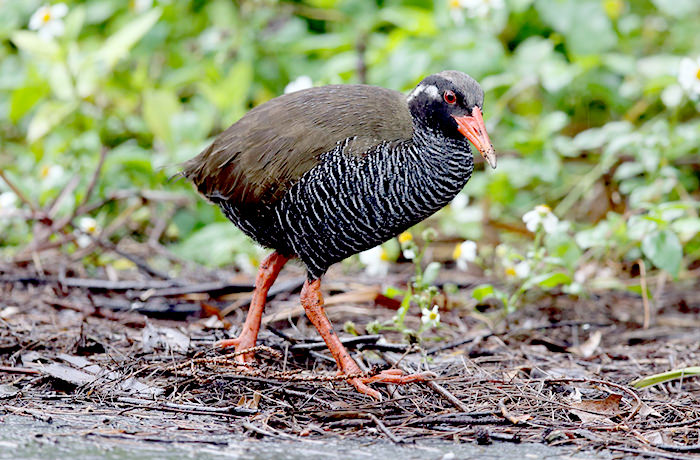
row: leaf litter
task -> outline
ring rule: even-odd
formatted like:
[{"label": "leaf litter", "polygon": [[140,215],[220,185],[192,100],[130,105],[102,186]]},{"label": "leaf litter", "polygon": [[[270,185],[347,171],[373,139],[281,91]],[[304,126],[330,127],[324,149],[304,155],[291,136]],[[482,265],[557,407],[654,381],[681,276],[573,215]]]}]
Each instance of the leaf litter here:
[{"label": "leaf litter", "polygon": [[[420,345],[403,343],[395,332],[362,335],[360,328],[372,318],[389,319],[395,312],[395,302],[382,296],[374,280],[332,269],[328,277],[330,319],[338,325],[351,320],[360,330],[360,337],[342,337],[354,357],[369,372],[398,366],[407,372],[432,372],[437,376],[430,383],[402,386],[376,385],[384,399],[377,402],[355,392],[336,371],[335,363],[298,308],[299,276],[280,280],[266,307],[266,322],[255,350],[256,362],[248,366],[235,362],[234,353],[214,348],[215,341],[235,336],[243,319],[253,280],[231,283],[222,278],[203,279],[201,272],[190,278],[185,270],[179,279],[162,280],[135,272],[118,280],[74,276],[62,285],[61,273],[37,272],[30,263],[0,265],[0,413],[61,420],[96,409],[108,417],[142,414],[140,429],[120,435],[151,442],[157,434],[165,439],[186,428],[187,433],[237,433],[271,439],[382,438],[395,444],[430,439],[480,443],[538,442],[589,450],[608,449],[634,455],[689,458],[700,451],[700,379],[690,377],[636,390],[631,384],[641,377],[700,363],[700,331],[696,324],[700,295],[690,288],[667,289],[656,323],[646,330],[634,318],[640,314],[641,298],[624,293],[604,292],[589,300],[554,294],[531,299],[520,311],[487,325],[467,300],[468,288],[479,281],[466,279],[458,293],[445,298],[441,311],[443,325]],[[387,283],[405,284],[409,275],[390,274]],[[406,319],[419,326],[419,311]],[[108,429],[95,431],[108,436]]]}]

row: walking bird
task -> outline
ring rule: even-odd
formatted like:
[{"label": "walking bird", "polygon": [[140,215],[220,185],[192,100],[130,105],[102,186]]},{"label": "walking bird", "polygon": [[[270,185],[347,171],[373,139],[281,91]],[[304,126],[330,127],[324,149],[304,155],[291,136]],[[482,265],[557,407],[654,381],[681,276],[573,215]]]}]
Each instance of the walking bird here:
[{"label": "walking bird", "polygon": [[[444,207],[460,192],[472,174],[473,160],[470,141],[492,167],[496,167],[496,157],[482,118],[483,91],[474,79],[459,71],[444,71],[424,78],[407,96],[393,90],[367,85],[332,85],[307,89],[277,97],[253,109],[217,137],[209,147],[184,165],[182,174],[194,183],[201,194],[220,207],[224,214],[249,237],[273,251],[260,265],[248,314],[239,336],[221,343],[241,351],[255,346],[268,290],[287,261],[296,257],[307,267],[307,279],[301,291],[301,302],[309,319],[317,329],[329,348],[342,374],[359,376],[348,380],[358,391],[379,398],[379,393],[367,385],[374,382],[401,384],[424,380],[423,374],[406,375],[395,369],[364,377],[339,339],[324,311],[320,279],[331,265],[390,239]],[[254,359],[252,352],[237,356],[242,363]]]}]

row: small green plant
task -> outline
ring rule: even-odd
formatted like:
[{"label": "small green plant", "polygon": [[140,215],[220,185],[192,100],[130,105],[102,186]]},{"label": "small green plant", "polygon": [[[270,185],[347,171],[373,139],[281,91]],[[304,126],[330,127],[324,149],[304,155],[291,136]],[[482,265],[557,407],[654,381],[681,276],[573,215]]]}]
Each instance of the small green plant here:
[{"label": "small green plant", "polygon": [[[441,268],[441,264],[437,262],[431,262],[424,269],[422,263],[426,249],[436,236],[434,229],[428,228],[422,232],[423,245],[418,245],[409,231],[405,232],[398,236],[401,251],[404,257],[412,261],[415,269],[415,274],[406,289],[392,287],[386,288],[385,295],[394,298],[398,297],[402,299],[399,309],[390,322],[371,321],[367,326],[367,332],[374,333],[384,330],[400,331],[406,339],[411,342],[422,340],[423,334],[430,329],[440,327],[440,315],[438,305],[434,304],[434,299],[440,290],[434,285]],[[421,310],[421,325],[417,331],[405,325],[407,313],[414,304]]]},{"label": "small green plant", "polygon": [[506,313],[510,313],[519,307],[526,292],[535,287],[548,290],[563,286],[570,286],[572,282],[571,272],[576,264],[570,260],[579,258],[580,251],[566,234],[567,223],[559,221],[548,206],[540,205],[523,215],[523,220],[529,230],[534,233],[534,240],[527,246],[524,254],[513,248],[504,244],[499,245],[495,251],[494,275],[505,278],[508,285],[515,286],[514,291],[510,294],[489,284],[483,284],[472,290],[472,297],[479,302],[494,297],[503,304]]},{"label": "small green plant", "polygon": [[688,377],[700,376],[700,366],[693,366],[652,375],[639,379],[633,383],[635,388],[642,388],[667,382],[678,379],[682,379]]}]

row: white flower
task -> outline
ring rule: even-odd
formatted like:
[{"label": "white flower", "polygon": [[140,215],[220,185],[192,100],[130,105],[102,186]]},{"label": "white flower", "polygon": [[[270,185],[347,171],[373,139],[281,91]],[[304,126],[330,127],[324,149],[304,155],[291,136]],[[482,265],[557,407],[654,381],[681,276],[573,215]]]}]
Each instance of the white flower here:
[{"label": "white flower", "polygon": [[434,305],[432,309],[424,308],[423,307],[422,311],[421,321],[424,326],[431,327],[437,327],[440,323],[440,316],[437,305]]},{"label": "white flower", "polygon": [[450,209],[455,219],[459,222],[480,222],[483,218],[483,210],[478,206],[469,206],[469,196],[463,193],[460,193],[454,198],[450,204]]},{"label": "white flower", "polygon": [[398,240],[404,257],[409,260],[413,260],[417,254],[416,250],[417,250],[416,244],[413,241],[413,236],[409,231],[405,231],[398,235]]},{"label": "white flower", "polygon": [[[493,10],[503,9],[505,5],[503,0],[449,0],[450,9],[453,11],[465,10],[469,17],[485,18]],[[453,14],[454,19],[458,19],[458,15]]]},{"label": "white flower", "polygon": [[16,208],[17,196],[12,192],[6,192],[0,193],[0,211],[10,210],[14,210]]},{"label": "white flower", "polygon": [[495,251],[496,256],[504,260],[509,251],[508,246],[504,244],[500,244],[496,246]]},{"label": "white flower", "polygon": [[389,264],[386,252],[381,245],[360,253],[359,256],[360,262],[365,265],[365,272],[371,276],[383,276],[387,274],[389,269]]},{"label": "white flower", "polygon": [[88,246],[92,243],[92,239],[90,235],[96,235],[99,231],[99,226],[97,222],[94,218],[87,216],[81,218],[78,222],[78,227],[79,231],[77,232],[76,243],[79,247],[83,248]]},{"label": "white flower", "polygon": [[129,8],[138,13],[144,12],[150,9],[153,5],[153,0],[131,0],[129,3]]},{"label": "white flower", "polygon": [[538,205],[532,210],[524,214],[522,219],[529,231],[536,232],[541,225],[545,232],[549,234],[555,231],[559,222],[558,218],[554,215],[549,207],[545,205]]},{"label": "white flower", "polygon": [[516,277],[520,279],[527,278],[530,274],[530,268],[529,264],[525,261],[521,261],[514,265],[512,264],[507,264],[505,268],[505,274],[510,277]]},{"label": "white flower", "polygon": [[284,93],[286,94],[306,89],[310,88],[314,85],[312,80],[309,76],[303,75],[292,81],[285,86]]},{"label": "white flower", "polygon": [[87,247],[92,243],[92,239],[87,235],[83,234],[78,234],[75,240],[75,241],[78,246],[78,247],[83,248]]},{"label": "white flower", "polygon": [[35,11],[32,15],[29,22],[29,29],[37,31],[40,37],[48,40],[63,35],[65,27],[62,19],[68,12],[68,7],[63,3],[58,3],[54,5],[45,4]]},{"label": "white flower", "polygon": [[39,170],[39,175],[43,185],[49,188],[56,186],[62,179],[64,175],[64,170],[62,166],[56,165],[45,165]]},{"label": "white flower", "polygon": [[661,99],[664,104],[665,105],[670,108],[674,108],[678,106],[682,102],[683,96],[683,90],[680,86],[676,84],[672,84],[664,89],[661,94]]},{"label": "white flower", "polygon": [[681,60],[679,68],[678,81],[683,90],[692,98],[697,100],[700,96],[700,56],[694,60],[686,57]]},{"label": "white flower", "polygon": [[466,240],[461,243],[456,245],[453,252],[453,258],[456,262],[459,269],[463,271],[467,270],[468,262],[472,262],[476,259],[477,253],[477,246],[475,242],[470,240]]},{"label": "white flower", "polygon": [[98,224],[96,220],[91,217],[87,216],[81,218],[78,223],[78,227],[82,232],[92,234],[96,234],[98,230]]},{"label": "white flower", "polygon": [[515,268],[515,273],[517,277],[523,279],[529,276],[530,272],[530,267],[528,263],[524,261],[522,261],[515,265],[514,270]]},{"label": "white flower", "polygon": [[458,193],[453,199],[450,203],[450,207],[454,212],[458,212],[465,209],[469,204],[469,196],[464,193]]}]

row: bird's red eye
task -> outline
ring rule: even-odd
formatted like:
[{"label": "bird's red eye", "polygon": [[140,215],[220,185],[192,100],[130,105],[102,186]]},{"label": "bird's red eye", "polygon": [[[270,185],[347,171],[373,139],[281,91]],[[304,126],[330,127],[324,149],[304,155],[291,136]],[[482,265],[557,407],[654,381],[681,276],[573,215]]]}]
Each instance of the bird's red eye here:
[{"label": "bird's red eye", "polygon": [[452,104],[456,103],[457,98],[454,92],[450,90],[448,90],[444,92],[444,99],[448,104]]}]

